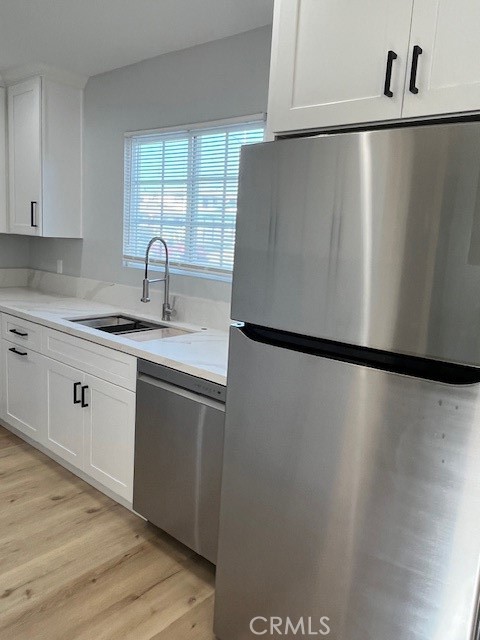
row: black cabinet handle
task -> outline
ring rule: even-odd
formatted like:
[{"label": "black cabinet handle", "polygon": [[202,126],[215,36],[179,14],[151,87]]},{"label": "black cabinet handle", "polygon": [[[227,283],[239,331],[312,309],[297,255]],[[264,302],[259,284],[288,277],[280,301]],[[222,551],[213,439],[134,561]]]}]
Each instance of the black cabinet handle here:
[{"label": "black cabinet handle", "polygon": [[80,385],[81,387],[81,382],[75,382],[73,386],[73,403],[76,404],[80,404],[81,400],[77,398],[77,390]]},{"label": "black cabinet handle", "polygon": [[394,51],[390,50],[389,52],[388,50],[387,61],[384,90],[384,95],[390,98],[392,98],[394,94],[391,90],[391,83],[393,63],[398,57]]},{"label": "black cabinet handle", "polygon": [[36,214],[37,202],[35,201],[31,201],[31,212],[30,210],[31,216],[31,227],[35,227],[34,228],[38,227],[38,225],[36,221]]},{"label": "black cabinet handle", "polygon": [[17,329],[11,329],[8,331],[18,336],[23,337],[28,337],[28,333],[18,331]]},{"label": "black cabinet handle", "polygon": [[413,48],[412,62],[410,78],[409,89],[412,94],[418,94],[419,90],[416,86],[416,82],[418,65],[418,60],[419,56],[423,53],[423,49],[420,46],[416,45]]},{"label": "black cabinet handle", "polygon": [[85,400],[85,393],[88,389],[89,388],[88,385],[83,385],[81,388],[81,407],[84,408],[88,407],[89,405]]},{"label": "black cabinet handle", "polygon": [[9,348],[9,351],[18,355],[23,356],[27,356],[28,354],[27,352],[23,352],[19,351],[15,348],[13,347],[14,348]]}]

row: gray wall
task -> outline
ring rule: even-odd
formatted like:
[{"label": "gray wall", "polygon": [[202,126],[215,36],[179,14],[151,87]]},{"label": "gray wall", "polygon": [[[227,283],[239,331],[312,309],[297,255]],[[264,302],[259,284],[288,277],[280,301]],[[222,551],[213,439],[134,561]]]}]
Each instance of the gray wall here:
[{"label": "gray wall", "polygon": [[[166,127],[266,112],[267,103],[271,29],[266,27],[221,40],[161,56],[90,78],[85,89],[84,170],[84,241],[32,238],[30,263],[33,268],[55,271],[57,258],[63,259],[65,274],[128,284],[138,284],[142,276],[138,269],[125,268],[122,264],[123,168],[123,134],[127,131]],[[175,292],[227,300],[231,287],[226,283],[198,278],[174,276],[173,287]]]},{"label": "gray wall", "polygon": [[24,268],[29,266],[29,260],[30,238],[21,236],[0,235],[0,268]]}]

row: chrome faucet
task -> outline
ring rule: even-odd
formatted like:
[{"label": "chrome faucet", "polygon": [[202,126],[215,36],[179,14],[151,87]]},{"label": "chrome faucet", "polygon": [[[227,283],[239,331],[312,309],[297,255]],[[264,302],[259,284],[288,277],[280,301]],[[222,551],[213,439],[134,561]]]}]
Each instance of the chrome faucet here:
[{"label": "chrome faucet", "polygon": [[[143,294],[140,302],[146,303],[150,302],[150,293],[149,295],[150,284],[158,282],[164,282],[164,300],[162,308],[162,321],[170,321],[173,310],[169,300],[169,286],[170,282],[169,263],[169,255],[167,243],[162,237],[153,237],[148,244],[145,257],[145,271],[143,283]],[[149,252],[152,246],[155,242],[160,242],[163,244],[165,252],[165,271],[164,278],[154,279],[148,279]]]}]

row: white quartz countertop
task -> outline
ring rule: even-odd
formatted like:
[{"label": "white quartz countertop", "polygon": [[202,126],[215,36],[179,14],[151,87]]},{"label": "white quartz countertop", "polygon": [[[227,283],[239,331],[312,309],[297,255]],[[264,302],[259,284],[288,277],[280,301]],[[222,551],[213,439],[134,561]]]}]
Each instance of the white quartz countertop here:
[{"label": "white quartz countertop", "polygon": [[144,314],[140,315],[132,311],[93,301],[77,298],[49,295],[27,288],[0,288],[0,311],[36,323],[124,352],[136,357],[161,364],[226,386],[227,366],[228,336],[227,332],[173,322],[164,324],[193,331],[187,334],[158,339],[136,341],[124,336],[116,336],[74,323],[72,320],[88,317],[122,314],[155,322],[162,322],[160,318]]}]

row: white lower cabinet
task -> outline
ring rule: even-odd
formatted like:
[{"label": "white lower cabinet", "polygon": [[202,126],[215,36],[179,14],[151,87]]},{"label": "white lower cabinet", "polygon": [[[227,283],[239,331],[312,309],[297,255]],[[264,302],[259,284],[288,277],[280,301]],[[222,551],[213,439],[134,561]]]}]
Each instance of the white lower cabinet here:
[{"label": "white lower cabinet", "polygon": [[81,402],[82,388],[84,381],[84,374],[77,369],[44,357],[45,365],[47,411],[46,446],[53,452],[71,464],[80,469],[84,469],[84,410]]},{"label": "white lower cabinet", "polygon": [[46,445],[50,450],[131,503],[133,495],[134,434],[135,416],[135,393],[112,383],[84,373],[76,368],[44,357],[45,363],[47,391],[47,430]]},{"label": "white lower cabinet", "polygon": [[45,391],[43,363],[43,356],[34,351],[17,345],[6,340],[2,340],[2,374],[3,380],[2,417],[10,424],[24,434],[45,445]]},{"label": "white lower cabinet", "polygon": [[[76,338],[72,338],[72,349],[67,353],[53,351],[59,359],[49,357],[54,345],[68,343],[70,336],[14,317],[2,314],[3,338],[1,342],[0,395],[0,416],[6,422],[107,489],[131,504],[133,496],[133,478],[135,423],[135,393],[136,361],[134,357]],[[91,370],[99,371],[107,380],[91,374]],[[35,330],[39,332],[39,340],[29,338],[36,335]],[[80,366],[70,366],[73,358]],[[30,343],[39,350],[31,350]]]},{"label": "white lower cabinet", "polygon": [[85,414],[85,464],[84,469],[87,474],[127,500],[131,502],[133,495],[134,434],[135,412],[135,393],[100,379],[93,376],[86,376],[85,380],[87,408]]}]

